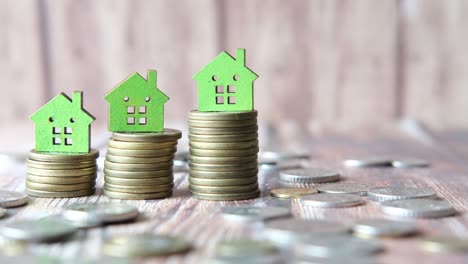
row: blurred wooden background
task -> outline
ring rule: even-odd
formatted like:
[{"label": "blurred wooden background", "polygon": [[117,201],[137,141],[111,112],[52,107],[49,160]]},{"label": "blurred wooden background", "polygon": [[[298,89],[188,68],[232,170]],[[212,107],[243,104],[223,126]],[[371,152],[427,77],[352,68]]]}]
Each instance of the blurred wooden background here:
[{"label": "blurred wooden background", "polygon": [[0,98],[0,123],[2,128],[19,120],[25,120],[44,103],[61,91],[83,90],[85,94],[84,106],[102,122],[106,121],[107,105],[103,97],[108,90],[135,71],[145,74],[146,69],[157,69],[159,87],[172,98],[166,106],[166,119],[183,120],[189,110],[196,108],[196,83],[191,77],[223,49],[235,55],[235,49],[239,47],[247,48],[247,65],[261,76],[255,83],[256,108],[260,110],[262,120],[278,123],[289,119],[308,126],[358,126],[364,124],[376,124],[403,118],[419,119],[435,129],[468,128],[466,114],[468,110],[468,2],[461,0],[381,0],[309,0],[286,1],[282,0],[240,0],[230,1],[208,0],[193,1],[189,0],[158,1],[144,0],[0,0],[0,87],[3,94]]}]

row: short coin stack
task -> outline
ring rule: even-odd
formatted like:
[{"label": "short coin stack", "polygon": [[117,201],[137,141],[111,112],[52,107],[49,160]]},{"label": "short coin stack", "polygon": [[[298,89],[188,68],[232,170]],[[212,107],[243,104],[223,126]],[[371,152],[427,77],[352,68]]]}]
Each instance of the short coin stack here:
[{"label": "short coin stack", "polygon": [[177,142],[181,137],[181,131],[173,129],[166,129],[162,132],[158,133],[118,133],[114,132],[108,146],[106,158],[104,164],[104,194],[110,198],[139,200],[150,199],[160,199],[172,196],[173,182],[173,162],[177,147]]},{"label": "short coin stack", "polygon": [[258,140],[257,111],[241,112],[199,112],[195,110],[189,113],[189,143],[190,151],[189,166],[190,170],[189,181],[189,186],[193,196],[198,199],[209,200],[239,200],[255,198],[259,196],[258,181]]},{"label": "short coin stack", "polygon": [[96,160],[100,154],[96,149],[91,149],[90,153],[69,153],[37,152],[31,149],[27,162],[26,193],[31,196],[50,198],[60,198],[85,196],[94,194],[95,190],[95,185],[97,174]]}]

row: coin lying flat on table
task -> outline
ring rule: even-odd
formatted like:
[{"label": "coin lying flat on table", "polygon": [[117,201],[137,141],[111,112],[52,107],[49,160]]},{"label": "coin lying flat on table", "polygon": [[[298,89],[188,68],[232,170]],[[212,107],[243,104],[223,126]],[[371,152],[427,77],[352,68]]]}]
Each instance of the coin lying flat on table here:
[{"label": "coin lying flat on table", "polygon": [[0,207],[5,208],[16,207],[24,205],[27,203],[29,199],[28,196],[22,193],[13,191],[0,190]]},{"label": "coin lying flat on table", "polygon": [[428,188],[402,187],[404,186],[392,186],[390,187],[385,187],[373,188],[368,191],[368,198],[374,201],[379,202],[391,200],[411,199],[418,198],[427,198],[436,197],[436,193],[432,189]]},{"label": "coin lying flat on table", "polygon": [[391,167],[392,165],[392,159],[391,159],[384,157],[365,157],[367,158],[352,159],[348,159],[343,162],[344,165],[350,167]]},{"label": "coin lying flat on table", "polygon": [[265,221],[278,218],[289,217],[292,215],[290,209],[283,207],[277,207],[269,206],[265,207],[249,206],[237,206],[235,207],[223,207],[221,210],[223,218],[227,220],[240,221]]},{"label": "coin lying flat on table", "polygon": [[418,159],[403,159],[401,160],[395,160],[392,162],[392,166],[398,168],[415,168],[428,167],[429,165],[429,164],[426,160]]},{"label": "coin lying flat on table", "polygon": [[380,204],[380,208],[384,213],[392,216],[403,217],[430,218],[434,218],[450,216],[455,215],[457,212],[448,202],[443,200],[427,199],[409,199],[405,200],[395,200],[385,201]]},{"label": "coin lying flat on table", "polygon": [[59,219],[47,218],[46,219],[32,220],[21,221],[10,223],[1,227],[0,230],[0,234],[10,239],[27,241],[36,242],[41,242],[56,241],[74,234],[77,230],[73,225],[65,221]]},{"label": "coin lying flat on table", "polygon": [[410,222],[402,221],[398,221],[383,219],[364,219],[366,220],[361,220],[356,223],[353,228],[353,232],[358,236],[367,237],[400,237],[413,235],[418,232],[416,225]]},{"label": "coin lying flat on table", "polygon": [[316,189],[312,188],[301,188],[297,187],[299,188],[280,188],[271,190],[271,196],[278,198],[296,198],[301,197],[307,195],[314,194],[318,192]]},{"label": "coin lying flat on table", "polygon": [[165,256],[187,252],[193,247],[190,243],[182,238],[163,235],[150,234],[146,233],[147,234],[126,235],[122,235],[114,237],[104,242],[103,250],[106,255],[118,257],[138,257],[161,256]]},{"label": "coin lying flat on table", "polygon": [[281,171],[280,174],[280,179],[284,181],[299,183],[319,183],[339,181],[341,175],[337,172],[330,171],[318,168],[308,168],[306,169],[297,169]]},{"label": "coin lying flat on table", "polygon": [[308,195],[300,198],[300,202],[305,206],[320,207],[331,208],[348,207],[360,205],[364,203],[364,202],[361,196],[352,194],[345,194],[323,193],[319,193],[317,194]]},{"label": "coin lying flat on table", "polygon": [[182,132],[178,130],[165,128],[163,132],[155,133],[125,133],[113,132],[111,137],[115,140],[131,142],[161,142],[176,141],[182,137]]},{"label": "coin lying flat on table", "polygon": [[360,183],[344,182],[337,182],[339,183],[334,183],[322,184],[316,187],[319,192],[326,193],[335,193],[350,194],[354,194],[363,196],[367,196],[367,192],[370,188],[365,184]]},{"label": "coin lying flat on table", "polygon": [[223,241],[218,244],[217,251],[217,256],[259,256],[266,255],[274,253],[278,253],[278,248],[273,244],[267,241],[260,240],[242,239],[237,240],[229,240]]},{"label": "coin lying flat on table", "polygon": [[464,253],[468,252],[468,239],[458,238],[460,237],[438,236],[427,237],[423,238],[420,242],[420,246],[426,251],[438,253],[443,252],[457,252]]},{"label": "coin lying flat on table", "polygon": [[108,223],[123,222],[133,220],[137,218],[139,214],[139,210],[135,207],[129,204],[115,203],[83,204],[76,203],[66,207],[66,209],[63,213],[64,218],[73,219],[77,217],[82,218],[87,217],[92,219],[97,218],[102,223]]}]

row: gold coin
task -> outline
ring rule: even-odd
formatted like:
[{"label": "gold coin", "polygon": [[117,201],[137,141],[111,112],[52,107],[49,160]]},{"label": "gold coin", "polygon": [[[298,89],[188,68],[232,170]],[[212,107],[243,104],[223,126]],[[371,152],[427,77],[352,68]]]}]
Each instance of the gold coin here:
[{"label": "gold coin", "polygon": [[255,169],[251,169],[239,171],[228,171],[220,172],[206,171],[202,171],[191,169],[190,169],[189,173],[190,177],[202,178],[213,179],[223,179],[240,178],[244,178],[257,176],[258,172],[258,168],[253,168]]},{"label": "gold coin", "polygon": [[191,191],[205,193],[227,194],[233,193],[244,192],[248,192],[256,190],[258,190],[258,185],[256,182],[252,184],[233,186],[209,186],[199,185],[189,184],[189,188]]},{"label": "gold coin", "polygon": [[147,163],[135,164],[116,163],[105,160],[104,163],[104,168],[113,170],[126,171],[155,171],[159,170],[172,168],[173,164],[173,162],[168,162],[152,164]]},{"label": "gold coin", "polygon": [[270,191],[271,196],[278,198],[296,198],[307,195],[318,193],[317,189],[311,188],[277,188],[279,189],[274,189]]},{"label": "gold coin", "polygon": [[119,141],[111,139],[110,141],[109,139],[108,146],[111,147],[120,149],[137,150],[153,150],[169,148],[174,147],[177,145],[177,141],[163,142],[133,142]]},{"label": "gold coin", "polygon": [[29,154],[29,159],[37,161],[54,162],[63,163],[72,162],[91,161],[97,159],[99,155],[99,151],[95,149],[91,149],[89,153],[70,153],[48,152],[38,152],[33,149]]},{"label": "gold coin", "polygon": [[208,135],[229,135],[251,133],[255,133],[259,130],[257,125],[253,125],[253,126],[244,127],[224,128],[209,128],[195,127],[189,126],[189,133],[191,134]]},{"label": "gold coin", "polygon": [[111,137],[115,140],[131,142],[162,142],[175,141],[181,138],[182,132],[178,130],[165,128],[163,132],[151,133],[130,133],[114,132]]},{"label": "gold coin", "polygon": [[103,190],[104,195],[110,198],[116,199],[133,200],[142,200],[161,199],[166,198],[172,196],[172,190],[170,191],[160,192],[150,193],[140,194],[128,193],[111,191],[105,188]]},{"label": "gold coin", "polygon": [[241,164],[253,162],[256,162],[258,158],[257,155],[242,156],[236,157],[211,157],[195,156],[193,155],[189,157],[189,161],[192,163],[201,164],[227,164],[225,163],[232,164]]},{"label": "gold coin", "polygon": [[111,161],[109,162],[121,163],[140,164],[157,163],[164,162],[173,161],[175,155],[171,155],[158,157],[147,158],[143,157],[133,157],[117,156],[109,154],[106,155],[106,160]]},{"label": "gold coin", "polygon": [[243,149],[221,150],[215,150],[199,149],[191,147],[190,150],[190,155],[196,156],[207,157],[231,157],[256,155],[258,153],[259,149],[258,147],[254,147],[249,149]]},{"label": "gold coin", "polygon": [[206,193],[196,192],[192,192],[192,197],[198,199],[204,200],[221,201],[227,201],[240,200],[253,199],[259,197],[260,193],[259,189],[254,191],[244,193],[228,194],[216,194]]},{"label": "gold coin", "polygon": [[421,240],[420,245],[423,249],[427,251],[436,253],[449,252],[468,252],[468,239],[458,237],[440,236],[434,236],[430,237],[427,237]]},{"label": "gold coin", "polygon": [[249,169],[253,169],[258,167],[258,164],[255,160],[255,162],[240,164],[202,164],[190,163],[189,166],[190,169],[201,171],[212,171],[216,172],[235,171],[243,171]]},{"label": "gold coin", "polygon": [[189,177],[189,183],[194,185],[213,186],[230,186],[245,185],[250,184],[257,183],[259,177],[255,176],[253,177],[244,178],[222,179],[209,179],[203,178]]},{"label": "gold coin", "polygon": [[28,167],[40,169],[54,170],[55,169],[61,170],[74,169],[87,168],[96,166],[96,162],[95,160],[91,161],[75,162],[60,163],[52,162],[47,162],[37,161],[29,159],[27,159],[26,163]]},{"label": "gold coin", "polygon": [[189,119],[188,121],[189,127],[206,128],[211,128],[209,129],[216,128],[232,128],[247,127],[255,125],[257,125],[257,120],[258,119],[255,118],[251,119],[240,120],[228,121],[223,121],[225,120],[214,121],[197,120]]},{"label": "gold coin", "polygon": [[157,185],[173,183],[173,176],[160,177],[154,178],[146,178],[142,179],[134,178],[120,178],[110,177],[105,175],[104,178],[105,182],[111,184],[117,185],[138,186]]},{"label": "gold coin", "polygon": [[93,195],[95,193],[95,189],[94,188],[92,189],[80,190],[78,191],[60,192],[43,191],[39,190],[27,189],[26,188],[25,193],[31,196],[37,197],[48,198],[64,198],[77,197]]},{"label": "gold coin", "polygon": [[226,135],[207,135],[193,134],[189,134],[188,137],[191,142],[212,142],[210,143],[219,142],[236,142],[249,141],[258,139],[258,133],[244,133],[246,134]]},{"label": "gold coin", "polygon": [[173,172],[172,168],[164,170],[154,171],[142,171],[138,172],[132,171],[124,171],[112,170],[104,168],[104,174],[109,177],[124,178],[142,178],[140,179],[148,178],[155,178],[159,177],[172,176]]},{"label": "gold coin", "polygon": [[258,147],[259,142],[257,141],[259,140],[253,140],[251,141],[236,142],[220,143],[198,142],[190,141],[189,144],[190,148],[202,149],[213,150],[232,150],[249,149]]},{"label": "gold coin", "polygon": [[232,121],[237,120],[252,119],[257,117],[258,113],[256,110],[250,111],[240,112],[242,111],[236,112],[200,112],[197,110],[193,110],[189,112],[189,116],[188,116],[190,120],[195,120],[218,121],[223,120]]},{"label": "gold coin", "polygon": [[177,149],[176,147],[162,149],[154,150],[134,150],[120,149],[109,147],[107,149],[107,153],[111,155],[119,156],[132,157],[154,157],[169,156],[174,155]]},{"label": "gold coin", "polygon": [[105,181],[104,188],[110,191],[138,194],[147,193],[164,192],[169,191],[173,189],[174,185],[173,183],[169,184],[162,185],[144,186],[135,186],[129,185],[127,186],[110,184],[106,182]]},{"label": "gold coin", "polygon": [[59,177],[71,177],[82,176],[91,174],[96,173],[97,169],[96,165],[93,167],[81,169],[65,170],[49,170],[32,168],[28,167],[27,170],[28,173],[34,175],[38,176]]},{"label": "gold coin", "polygon": [[26,181],[26,188],[39,191],[63,192],[73,191],[77,191],[86,189],[90,189],[95,187],[95,181],[77,184],[67,184],[69,185],[61,184],[50,184],[31,182],[27,180]]},{"label": "gold coin", "polygon": [[71,177],[55,177],[39,176],[28,174],[27,176],[27,180],[31,182],[41,183],[52,184],[71,184],[84,183],[92,181],[94,181],[98,178],[96,174],[92,174],[83,176]]}]

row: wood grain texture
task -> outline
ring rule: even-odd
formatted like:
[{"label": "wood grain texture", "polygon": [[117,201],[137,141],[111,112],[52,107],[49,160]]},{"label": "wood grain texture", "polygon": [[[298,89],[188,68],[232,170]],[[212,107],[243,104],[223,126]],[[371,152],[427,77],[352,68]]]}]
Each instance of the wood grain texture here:
[{"label": "wood grain texture", "polygon": [[[447,234],[468,238],[468,219],[466,214],[468,209],[468,165],[434,139],[432,143],[422,144],[411,135],[407,134],[397,127],[388,125],[379,130],[374,129],[354,130],[351,134],[329,133],[313,135],[300,131],[296,132],[297,137],[289,138],[289,142],[279,138],[272,141],[284,143],[277,147],[286,148],[291,145],[301,144],[314,158],[302,164],[306,166],[321,167],[341,171],[345,181],[355,181],[377,186],[403,185],[407,186],[430,187],[459,210],[460,214],[454,217],[436,219],[414,220],[424,235],[437,234]],[[384,217],[375,203],[369,201],[363,206],[339,209],[304,208],[297,200],[287,201],[274,199],[269,196],[270,189],[282,186],[311,186],[286,184],[278,180],[278,171],[263,171],[258,175],[263,197],[254,200],[230,202],[218,202],[200,201],[190,198],[186,172],[180,170],[175,176],[175,189],[174,196],[168,199],[149,201],[123,201],[137,206],[143,214],[136,223],[113,225],[100,229],[96,228],[84,231],[80,235],[65,243],[35,246],[28,249],[34,252],[54,255],[69,259],[87,256],[93,259],[99,258],[101,244],[103,240],[117,234],[144,232],[153,232],[180,235],[195,243],[196,249],[187,255],[143,260],[136,263],[200,263],[205,257],[213,255],[218,242],[224,239],[261,236],[262,230],[261,226],[229,222],[220,217],[219,211],[221,207],[228,205],[254,204],[260,206],[270,205],[291,206],[294,217],[309,219],[327,219],[349,224],[359,219]],[[422,251],[418,246],[418,236],[406,239],[382,239],[386,251],[378,256],[379,263],[413,263],[417,261],[421,263],[467,263],[467,255],[432,254]],[[100,189],[96,195],[82,198],[62,199],[33,199],[28,206],[9,210],[9,217],[0,220],[0,224],[27,218],[36,218],[61,211],[63,207],[73,202],[85,202],[92,203],[109,201]],[[369,155],[385,155],[393,157],[416,157],[427,159],[431,164],[430,168],[416,169],[368,168],[367,169],[349,168],[342,166],[342,160],[346,158]],[[1,170],[0,188],[10,190],[24,190],[25,164],[19,163],[7,170]],[[97,185],[102,187],[102,175]],[[467,141],[465,136],[462,141]]]}]

